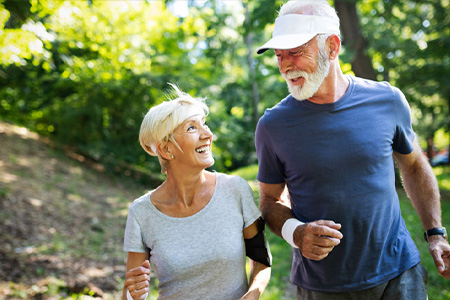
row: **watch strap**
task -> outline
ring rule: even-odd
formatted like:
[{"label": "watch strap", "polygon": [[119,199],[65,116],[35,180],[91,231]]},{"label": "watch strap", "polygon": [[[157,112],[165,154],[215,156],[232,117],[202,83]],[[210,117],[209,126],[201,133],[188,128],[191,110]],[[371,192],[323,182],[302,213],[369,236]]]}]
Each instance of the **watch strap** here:
[{"label": "watch strap", "polygon": [[425,241],[428,241],[428,237],[435,235],[440,235],[444,237],[445,238],[447,238],[447,232],[445,227],[440,227],[442,228],[434,228],[427,230],[424,234]]}]

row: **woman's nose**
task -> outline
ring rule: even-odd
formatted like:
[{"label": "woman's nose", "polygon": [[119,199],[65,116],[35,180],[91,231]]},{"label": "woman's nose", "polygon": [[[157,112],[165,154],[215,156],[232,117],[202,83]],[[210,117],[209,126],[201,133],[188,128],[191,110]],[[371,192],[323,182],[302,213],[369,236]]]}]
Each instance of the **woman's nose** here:
[{"label": "woman's nose", "polygon": [[213,135],[213,134],[209,127],[207,126],[202,127],[205,129],[202,132],[202,138],[207,139],[211,138]]}]

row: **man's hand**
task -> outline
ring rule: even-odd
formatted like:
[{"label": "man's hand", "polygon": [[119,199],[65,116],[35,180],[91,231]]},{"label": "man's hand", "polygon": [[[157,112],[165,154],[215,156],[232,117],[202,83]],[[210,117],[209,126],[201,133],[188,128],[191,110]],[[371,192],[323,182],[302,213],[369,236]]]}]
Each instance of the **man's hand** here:
[{"label": "man's hand", "polygon": [[433,258],[439,274],[446,279],[450,279],[450,246],[448,242],[441,236],[436,235],[428,237],[429,251]]},{"label": "man's hand", "polygon": [[130,294],[134,300],[145,300],[149,290],[150,270],[150,265],[149,260],[145,260],[140,266],[129,270],[126,274],[125,287],[130,293]]},{"label": "man's hand", "polygon": [[339,245],[340,241],[343,237],[342,233],[339,230],[342,226],[332,221],[322,220],[311,222],[297,227],[294,233],[294,241],[305,258],[318,261],[324,259],[333,250],[335,246]]}]

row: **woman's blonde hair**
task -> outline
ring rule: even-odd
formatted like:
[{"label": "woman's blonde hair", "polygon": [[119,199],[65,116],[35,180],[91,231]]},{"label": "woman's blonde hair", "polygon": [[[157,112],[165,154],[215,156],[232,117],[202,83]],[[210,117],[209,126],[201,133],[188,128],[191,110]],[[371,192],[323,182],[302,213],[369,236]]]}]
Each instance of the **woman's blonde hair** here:
[{"label": "woman's blonde hair", "polygon": [[169,141],[173,143],[181,150],[173,135],[176,128],[188,118],[196,114],[200,114],[207,116],[209,112],[208,106],[204,102],[205,98],[195,98],[179,89],[175,84],[168,83],[173,89],[172,93],[166,95],[168,100],[161,103],[153,107],[148,111],[143,120],[140,128],[139,137],[139,141],[141,146],[146,152],[152,156],[157,156],[161,166],[161,173],[166,174],[168,165],[168,161],[161,156],[157,149],[158,144],[165,146]]}]

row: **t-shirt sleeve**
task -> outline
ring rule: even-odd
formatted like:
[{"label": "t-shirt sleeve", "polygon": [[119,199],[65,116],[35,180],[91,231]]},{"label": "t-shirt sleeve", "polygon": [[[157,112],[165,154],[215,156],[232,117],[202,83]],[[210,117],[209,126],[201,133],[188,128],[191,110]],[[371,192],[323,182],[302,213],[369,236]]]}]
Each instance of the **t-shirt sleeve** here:
[{"label": "t-shirt sleeve", "polygon": [[148,252],[148,250],[144,243],[141,231],[141,227],[133,211],[133,206],[130,208],[127,220],[124,237],[124,245],[123,249],[127,252],[134,252],[143,253]]},{"label": "t-shirt sleeve", "polygon": [[408,103],[403,93],[397,88],[393,87],[395,106],[396,123],[396,127],[395,134],[393,142],[393,150],[399,153],[404,154],[410,154],[413,150],[413,143],[416,136],[412,128],[410,108]]},{"label": "t-shirt sleeve", "polygon": [[239,179],[239,183],[241,198],[242,213],[244,222],[244,228],[248,227],[256,221],[261,215],[261,214],[257,206],[256,206],[252,190],[248,183],[242,178],[238,177]]},{"label": "t-shirt sleeve", "polygon": [[264,117],[260,119],[257,125],[255,136],[255,142],[256,152],[258,159],[258,170],[257,179],[261,182],[271,184],[276,184],[284,182],[284,172],[283,165],[276,154],[272,141],[271,137],[267,130],[265,126]]}]

